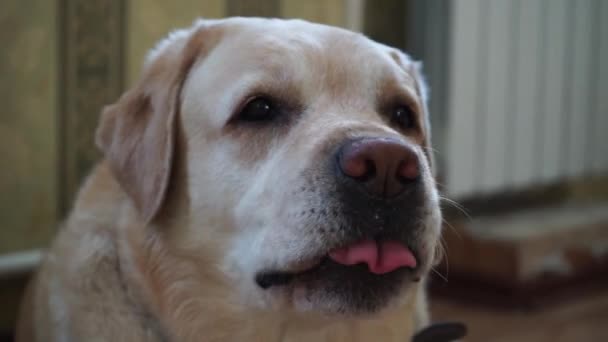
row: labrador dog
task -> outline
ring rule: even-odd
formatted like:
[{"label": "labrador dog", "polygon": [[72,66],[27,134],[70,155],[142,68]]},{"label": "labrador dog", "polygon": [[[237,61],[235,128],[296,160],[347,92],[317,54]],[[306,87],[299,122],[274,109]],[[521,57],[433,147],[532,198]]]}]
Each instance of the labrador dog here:
[{"label": "labrador dog", "polygon": [[149,52],[140,80],[115,103],[103,109],[95,141],[105,156],[82,186],[73,210],[28,289],[18,327],[18,341],[406,341],[428,322],[423,280],[438,258],[441,215],[433,173],[425,86],[417,63],[396,49],[375,42],[358,33],[298,20],[232,18],[196,21],[192,27],[172,33]]}]

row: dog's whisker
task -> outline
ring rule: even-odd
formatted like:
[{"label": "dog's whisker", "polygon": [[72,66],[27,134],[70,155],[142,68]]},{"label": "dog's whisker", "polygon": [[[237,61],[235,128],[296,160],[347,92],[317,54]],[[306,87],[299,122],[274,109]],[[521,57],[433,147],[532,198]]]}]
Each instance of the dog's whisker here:
[{"label": "dog's whisker", "polygon": [[459,239],[462,240],[462,237],[459,231],[450,223],[444,218],[442,218],[442,221],[444,225],[450,229],[451,229],[452,233],[453,231]]},{"label": "dog's whisker", "polygon": [[421,146],[422,149],[428,150],[438,155],[441,155],[441,153],[436,149],[432,147],[428,146]]},{"label": "dog's whisker", "polygon": [[447,277],[443,275],[433,267],[432,269],[431,267],[431,271],[435,273],[438,276],[444,281],[447,283],[448,281]]},{"label": "dog's whisker", "polygon": [[448,247],[447,243],[443,237],[441,237],[440,240],[440,245],[443,251],[443,257],[445,261],[446,267],[446,279],[449,275],[449,262]]},{"label": "dog's whisker", "polygon": [[440,182],[436,179],[435,180],[435,184],[443,188],[447,187],[446,186],[444,183]]},{"label": "dog's whisker", "polygon": [[441,201],[446,203],[456,209],[460,212],[471,222],[472,218],[465,208],[462,205],[455,201],[446,197],[440,195],[439,197]]}]

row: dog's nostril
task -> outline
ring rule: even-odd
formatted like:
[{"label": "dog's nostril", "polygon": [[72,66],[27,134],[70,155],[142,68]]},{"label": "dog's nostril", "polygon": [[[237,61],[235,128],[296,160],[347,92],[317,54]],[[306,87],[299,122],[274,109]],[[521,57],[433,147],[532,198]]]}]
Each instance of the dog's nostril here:
[{"label": "dog's nostril", "polygon": [[399,164],[397,171],[397,177],[404,181],[411,181],[417,179],[419,175],[419,165],[416,160],[412,160],[412,156],[409,156]]},{"label": "dog's nostril", "polygon": [[340,169],[347,176],[359,180],[363,181],[375,176],[376,172],[376,167],[374,161],[371,159],[363,157],[353,157],[350,153],[340,153],[338,160]]},{"label": "dog's nostril", "polygon": [[364,165],[364,171],[355,176],[353,175],[347,175],[352,178],[360,182],[366,182],[372,179],[376,176],[377,170],[376,171],[376,166],[372,160],[365,160]]},{"label": "dog's nostril", "polygon": [[377,171],[376,170],[376,166],[373,160],[371,160],[367,159],[365,165],[366,163],[367,172],[362,176],[362,180],[368,180],[376,176]]}]

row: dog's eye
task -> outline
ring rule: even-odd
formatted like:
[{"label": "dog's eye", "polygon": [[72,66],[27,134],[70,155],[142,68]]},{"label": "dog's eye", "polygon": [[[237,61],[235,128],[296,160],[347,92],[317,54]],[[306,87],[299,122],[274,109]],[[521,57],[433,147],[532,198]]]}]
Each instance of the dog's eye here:
[{"label": "dog's eye", "polygon": [[402,129],[411,129],[416,127],[416,125],[413,111],[407,106],[397,106],[393,111],[392,116],[392,120],[399,125]]},{"label": "dog's eye", "polygon": [[269,121],[275,118],[278,111],[275,105],[272,101],[267,98],[262,97],[258,97],[249,101],[244,107],[238,115],[238,119],[245,121]]}]

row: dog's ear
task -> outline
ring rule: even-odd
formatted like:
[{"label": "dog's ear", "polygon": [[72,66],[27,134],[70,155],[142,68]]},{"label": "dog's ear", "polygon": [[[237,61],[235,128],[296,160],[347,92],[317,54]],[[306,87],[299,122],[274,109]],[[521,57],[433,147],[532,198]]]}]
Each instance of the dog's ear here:
[{"label": "dog's ear", "polygon": [[176,137],[176,114],[178,116],[181,88],[191,67],[200,56],[208,51],[210,46],[218,39],[206,39],[211,29],[203,22],[197,22],[192,29],[174,32],[149,53],[140,80],[115,103],[104,108],[96,134],[96,144],[103,152],[115,177],[129,196],[145,222],[153,220],[161,208],[168,188],[173,159]]}]

